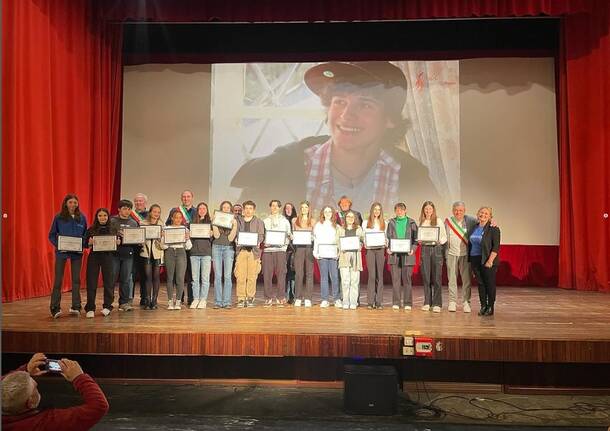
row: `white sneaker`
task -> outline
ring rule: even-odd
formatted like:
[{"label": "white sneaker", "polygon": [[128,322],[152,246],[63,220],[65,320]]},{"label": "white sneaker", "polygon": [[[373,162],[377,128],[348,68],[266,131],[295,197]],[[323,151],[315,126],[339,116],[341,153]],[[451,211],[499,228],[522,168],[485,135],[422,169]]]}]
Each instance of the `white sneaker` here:
[{"label": "white sneaker", "polygon": [[101,312],[104,317],[108,316],[111,312],[111,310],[107,308],[103,308]]},{"label": "white sneaker", "polygon": [[304,302],[304,306],[307,307],[311,307],[312,305],[312,304],[311,300],[307,300],[307,298]]},{"label": "white sneaker", "polygon": [[432,309],[433,312],[436,313],[440,313],[441,311],[441,307],[439,306],[434,306]]},{"label": "white sneaker", "polygon": [[400,309],[399,305],[392,305],[392,309],[394,310],[398,310]]},{"label": "white sneaker", "polygon": [[174,308],[172,309],[177,310],[181,310],[181,302],[180,300],[176,300],[174,304]]},{"label": "white sneaker", "polygon": [[196,309],[198,307],[199,301],[195,300],[193,300],[193,301],[189,307],[191,309]]},{"label": "white sneaker", "polygon": [[323,300],[320,304],[320,308],[328,308],[329,306],[329,302],[327,300]]},{"label": "white sneaker", "polygon": [[456,312],[457,306],[455,302],[450,302],[448,306],[448,311],[451,312]]},{"label": "white sneaker", "polygon": [[88,311],[86,314],[86,318],[93,318],[95,313],[93,312],[95,311]]},{"label": "white sneaker", "polygon": [[411,306],[407,305],[405,305],[404,308],[405,311],[409,311],[413,308]]},{"label": "white sneaker", "polygon": [[346,310],[349,309],[349,304],[346,303],[342,305],[342,308]]},{"label": "white sneaker", "polygon": [[53,318],[56,319],[58,319],[62,314],[62,312],[61,311],[57,311],[57,312],[53,314]]},{"label": "white sneaker", "polygon": [[464,302],[463,307],[463,312],[466,313],[471,313],[471,307],[469,303],[468,302]]},{"label": "white sneaker", "polygon": [[426,304],[427,305],[422,306],[421,310],[424,311],[429,311],[430,309],[430,305]]},{"label": "white sneaker", "polygon": [[355,304],[351,304],[349,308],[353,310],[357,309],[357,305]]},{"label": "white sneaker", "polygon": [[334,306],[338,308],[341,308],[343,304],[342,305],[342,301],[338,299],[338,300],[335,301]]},{"label": "white sneaker", "polygon": [[300,307],[301,305],[301,301],[300,299],[296,299],[294,303],[295,308],[296,307]]},{"label": "white sneaker", "polygon": [[168,300],[168,305],[167,309],[170,310],[174,310],[174,301],[172,300]]},{"label": "white sneaker", "polygon": [[70,308],[69,310],[69,314],[72,315],[79,317],[80,315],[80,310],[78,310]]},{"label": "white sneaker", "polygon": [[203,300],[201,300],[198,302],[197,309],[203,309],[207,308],[207,301]]}]

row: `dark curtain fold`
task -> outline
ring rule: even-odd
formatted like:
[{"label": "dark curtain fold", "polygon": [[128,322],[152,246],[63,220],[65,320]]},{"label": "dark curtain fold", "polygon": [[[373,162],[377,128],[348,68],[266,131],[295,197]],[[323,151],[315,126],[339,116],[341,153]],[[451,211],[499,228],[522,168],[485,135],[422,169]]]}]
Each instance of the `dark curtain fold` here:
[{"label": "dark curtain fold", "polygon": [[46,238],[49,224],[66,193],[75,192],[80,198],[82,208],[90,220],[96,207],[111,205],[118,195],[120,177],[121,93],[121,27],[111,22],[138,21],[222,21],[231,22],[330,21],[489,17],[564,16],[563,47],[559,73],[559,140],[561,195],[561,226],[559,256],[559,283],[561,287],[589,290],[610,290],[610,219],[602,216],[610,211],[609,150],[610,106],[610,3],[606,0],[316,0],[296,2],[281,0],[164,0],[150,1],[54,0],[3,0],[3,25],[2,54],[3,90],[2,205],[6,218],[2,218],[2,301],[47,295],[51,288],[53,251]]},{"label": "dark curtain fold", "polygon": [[[9,0],[3,2],[3,39],[2,62],[3,84],[2,208],[7,217],[2,219],[2,300],[14,300],[49,294],[53,276],[53,249],[47,239],[50,222],[59,208],[65,194],[73,192],[79,196],[82,210],[90,221],[95,208],[111,203],[117,156],[121,93],[121,28],[96,19],[90,3],[85,0]],[[70,277],[66,273],[66,288]]]}]

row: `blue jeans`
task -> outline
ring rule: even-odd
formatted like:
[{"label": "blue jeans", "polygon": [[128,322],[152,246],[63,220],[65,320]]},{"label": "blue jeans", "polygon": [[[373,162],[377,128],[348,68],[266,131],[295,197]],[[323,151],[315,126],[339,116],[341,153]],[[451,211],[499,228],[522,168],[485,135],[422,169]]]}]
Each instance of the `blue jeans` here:
[{"label": "blue jeans", "polygon": [[[214,273],[215,305],[223,307],[231,305],[232,283],[232,276],[234,256],[234,251],[233,246],[217,245],[212,245],[212,257],[214,269]],[[224,287],[222,280],[224,274]]]},{"label": "blue jeans", "polygon": [[340,299],[339,294],[339,288],[338,263],[336,259],[322,258],[317,260],[320,272],[321,299],[328,301],[329,297],[329,291],[328,278],[330,275],[332,290],[332,298],[335,300]]},{"label": "blue jeans", "polygon": [[192,280],[193,300],[196,301],[207,301],[210,283],[211,261],[211,256],[190,256]]}]

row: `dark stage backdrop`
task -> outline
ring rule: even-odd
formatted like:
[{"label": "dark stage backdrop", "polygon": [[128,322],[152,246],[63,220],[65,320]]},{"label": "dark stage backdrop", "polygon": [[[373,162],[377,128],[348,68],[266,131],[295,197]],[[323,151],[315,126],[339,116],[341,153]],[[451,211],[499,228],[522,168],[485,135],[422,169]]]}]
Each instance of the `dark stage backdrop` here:
[{"label": "dark stage backdrop", "polygon": [[[605,0],[474,0],[467,2],[459,0],[322,0],[295,2],[280,0],[233,0],[204,2],[195,0],[122,1],[66,0],[3,0],[2,203],[2,297],[4,301],[49,294],[52,281],[53,251],[46,238],[50,222],[66,192],[77,192],[84,212],[90,218],[96,206],[109,206],[119,198],[121,71],[121,26],[116,24],[127,21],[209,22],[239,22],[388,20],[446,18],[563,16],[558,76],[559,90],[559,136],[561,208],[561,227],[559,253],[559,287],[610,291],[610,219],[603,215],[609,212],[610,186],[607,173],[610,166],[610,3]],[[535,208],[528,208],[532,213],[532,223],[536,223]]]}]

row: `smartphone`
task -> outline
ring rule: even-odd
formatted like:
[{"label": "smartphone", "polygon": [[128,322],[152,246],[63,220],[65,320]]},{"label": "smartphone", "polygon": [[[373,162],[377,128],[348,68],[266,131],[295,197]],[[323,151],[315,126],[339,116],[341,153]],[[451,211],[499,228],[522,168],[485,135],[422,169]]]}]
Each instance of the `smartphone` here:
[{"label": "smartphone", "polygon": [[60,360],[48,359],[47,358],[46,365],[46,369],[48,372],[55,373],[61,373],[62,371],[59,361]]}]

